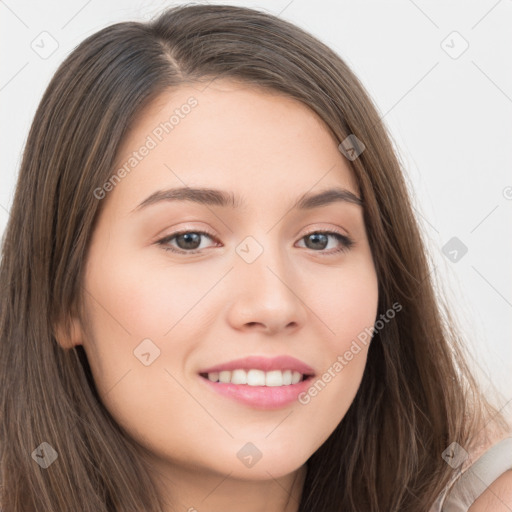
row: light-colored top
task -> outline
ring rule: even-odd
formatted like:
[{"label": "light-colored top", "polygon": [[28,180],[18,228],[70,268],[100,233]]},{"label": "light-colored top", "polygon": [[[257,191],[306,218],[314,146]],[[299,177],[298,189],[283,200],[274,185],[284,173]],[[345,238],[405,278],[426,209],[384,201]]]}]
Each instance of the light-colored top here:
[{"label": "light-colored top", "polygon": [[501,440],[485,451],[475,462],[455,476],[429,512],[467,512],[479,496],[496,480],[507,471],[512,469],[512,436]]}]

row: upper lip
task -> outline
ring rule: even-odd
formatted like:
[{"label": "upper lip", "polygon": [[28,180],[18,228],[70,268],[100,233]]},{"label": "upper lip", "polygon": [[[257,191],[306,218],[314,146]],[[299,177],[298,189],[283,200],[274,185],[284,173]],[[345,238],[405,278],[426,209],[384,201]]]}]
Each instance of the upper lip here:
[{"label": "upper lip", "polygon": [[242,369],[248,370],[252,369],[256,369],[264,371],[281,370],[289,370],[296,371],[302,374],[309,375],[314,375],[314,370],[307,364],[291,356],[283,355],[270,358],[258,356],[251,356],[234,360],[216,365],[202,370],[198,373],[209,373]]}]

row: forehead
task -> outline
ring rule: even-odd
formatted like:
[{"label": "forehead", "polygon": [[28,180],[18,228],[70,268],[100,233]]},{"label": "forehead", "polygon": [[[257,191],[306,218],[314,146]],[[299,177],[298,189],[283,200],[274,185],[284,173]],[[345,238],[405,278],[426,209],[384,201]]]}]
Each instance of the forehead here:
[{"label": "forehead", "polygon": [[215,80],[207,86],[203,84],[189,84],[163,93],[147,106],[132,125],[119,150],[114,170],[125,167],[128,178],[116,186],[115,195],[121,195],[133,207],[139,204],[138,200],[159,188],[197,186],[232,190],[236,195],[269,200],[279,198],[279,192],[294,197],[316,188],[324,189],[330,186],[342,186],[358,196],[358,189],[354,174],[338,148],[338,142],[329,128],[313,110],[300,102],[279,93],[228,80]]}]

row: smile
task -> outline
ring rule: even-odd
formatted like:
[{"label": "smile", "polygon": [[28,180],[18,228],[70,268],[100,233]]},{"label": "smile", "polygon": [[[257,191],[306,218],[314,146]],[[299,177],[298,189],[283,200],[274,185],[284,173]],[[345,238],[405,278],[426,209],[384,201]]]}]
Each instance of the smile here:
[{"label": "smile", "polygon": [[302,361],[287,355],[270,358],[257,356],[252,356],[223,363],[203,369],[199,373],[200,380],[208,390],[253,409],[268,410],[282,409],[296,402],[299,394],[308,389],[315,375],[313,368]]}]

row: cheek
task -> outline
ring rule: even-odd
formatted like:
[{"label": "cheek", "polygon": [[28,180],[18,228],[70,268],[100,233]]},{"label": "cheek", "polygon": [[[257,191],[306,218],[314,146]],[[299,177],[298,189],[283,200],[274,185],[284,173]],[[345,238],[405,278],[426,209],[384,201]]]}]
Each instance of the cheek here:
[{"label": "cheek", "polygon": [[[173,268],[162,265],[162,258],[158,261],[153,261],[134,255],[128,256],[129,252],[117,255],[111,251],[102,257],[92,256],[95,260],[86,277],[86,285],[91,297],[89,301],[95,332],[102,333],[102,338],[111,342],[123,340],[123,347],[128,348],[127,344],[133,349],[141,340],[148,338],[168,341],[172,336],[171,332],[208,290],[212,286],[208,280],[196,279],[192,282],[190,272],[180,269],[177,265]],[[210,281],[214,282],[213,275]]]},{"label": "cheek", "polygon": [[322,291],[310,296],[315,302],[313,309],[321,320],[324,327],[323,365],[321,373],[315,377],[308,390],[299,397],[299,402],[308,412],[308,421],[312,432],[318,432],[318,443],[323,442],[328,434],[336,427],[348,410],[359,388],[366,364],[367,354],[378,309],[378,283],[372,260],[368,258],[353,259],[350,264],[340,269],[335,280],[326,281]]},{"label": "cheek", "polygon": [[[193,271],[192,266],[172,265],[158,252],[153,253],[159,257],[137,255],[133,249],[116,250],[123,246],[111,236],[108,247],[95,247],[91,254],[85,277],[86,299],[90,337],[83,341],[97,388],[106,406],[123,423],[121,416],[126,413],[136,423],[159,413],[152,408],[169,402],[169,391],[180,387],[165,370],[173,374],[181,373],[184,363],[206,335],[214,316],[204,314],[207,301],[201,302],[226,270]],[[148,410],[143,418],[136,419],[142,403]]]},{"label": "cheek", "polygon": [[373,326],[377,315],[378,303],[378,281],[371,257],[369,253],[347,260],[347,265],[341,265],[337,271],[330,270],[329,278],[320,278],[317,282],[319,286],[312,288],[308,296],[308,301],[324,329],[326,343],[330,353],[342,353],[349,349],[353,339]]}]

